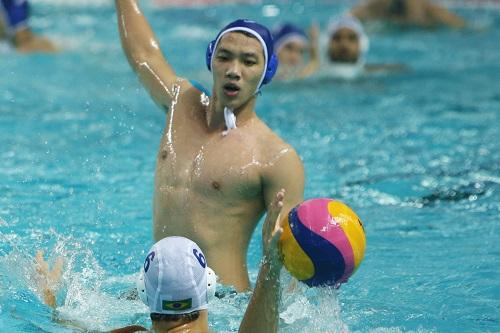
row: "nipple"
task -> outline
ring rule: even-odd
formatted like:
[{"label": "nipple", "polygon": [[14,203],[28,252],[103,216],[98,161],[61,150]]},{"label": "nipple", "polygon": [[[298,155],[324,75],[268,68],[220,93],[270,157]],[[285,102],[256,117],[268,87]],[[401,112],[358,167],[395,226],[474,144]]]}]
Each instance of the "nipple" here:
[{"label": "nipple", "polygon": [[226,136],[229,132],[230,130],[235,129],[236,129],[236,117],[233,112],[233,110],[227,107],[225,107],[224,110],[224,116],[226,127],[227,129],[221,133],[223,134],[221,135]]}]

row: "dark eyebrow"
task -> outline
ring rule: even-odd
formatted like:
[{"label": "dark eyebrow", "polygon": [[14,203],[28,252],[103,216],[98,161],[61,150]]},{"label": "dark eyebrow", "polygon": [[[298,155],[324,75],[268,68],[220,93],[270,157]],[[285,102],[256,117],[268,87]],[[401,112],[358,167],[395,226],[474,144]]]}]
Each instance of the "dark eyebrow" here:
[{"label": "dark eyebrow", "polygon": [[[245,57],[254,57],[258,58],[257,53],[253,52],[244,52],[242,55]],[[224,53],[233,54],[233,51],[229,50],[225,48],[218,48],[217,51],[217,53]]]},{"label": "dark eyebrow", "polygon": [[247,52],[243,53],[243,56],[246,57],[251,57],[258,58],[257,54],[253,52]]},{"label": "dark eyebrow", "polygon": [[217,51],[217,53],[227,53],[231,54],[233,53],[229,50],[224,48],[218,48]]}]

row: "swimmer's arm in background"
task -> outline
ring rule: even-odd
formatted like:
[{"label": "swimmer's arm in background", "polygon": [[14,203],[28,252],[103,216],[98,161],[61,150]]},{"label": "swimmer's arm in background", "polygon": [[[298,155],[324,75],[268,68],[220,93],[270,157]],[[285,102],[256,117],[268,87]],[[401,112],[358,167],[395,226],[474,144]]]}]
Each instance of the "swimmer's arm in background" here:
[{"label": "swimmer's arm in background", "polygon": [[5,26],[5,24],[2,19],[1,14],[0,16],[0,41],[6,39],[7,37]]},{"label": "swimmer's arm in background", "polygon": [[385,15],[382,13],[385,11],[387,6],[386,4],[387,0],[369,0],[360,4],[352,9],[350,13],[361,21],[364,21],[373,19],[380,18]]},{"label": "swimmer's arm in background", "polygon": [[36,35],[30,28],[26,28],[15,32],[12,39],[12,43],[18,51],[25,53],[38,53],[36,52],[45,53],[54,53],[58,51],[58,48],[48,39],[42,36]]},{"label": "swimmer's arm in background", "polygon": [[285,194],[284,190],[280,190],[275,196],[267,210],[268,212],[263,228],[263,251],[264,255],[260,267],[256,285],[239,329],[239,333],[274,333],[278,331],[279,315],[278,306],[281,292],[280,279],[280,271],[282,267],[282,263],[278,248],[278,242],[283,230],[281,215]]},{"label": "swimmer's arm in background", "polygon": [[176,90],[184,85],[190,85],[186,80],[179,81],[175,72],[165,58],[160,48],[159,43],[154,34],[147,20],[138,5],[136,0],[115,0],[121,44],[129,63],[157,105],[164,109],[168,109],[172,101],[178,92]]},{"label": "swimmer's arm in background", "polygon": [[410,67],[404,64],[400,64],[397,63],[393,64],[366,64],[364,67],[365,71],[369,73],[379,73],[383,72],[388,73],[397,73],[408,72],[410,69]]},{"label": "swimmer's arm in background", "polygon": [[466,27],[466,23],[465,20],[445,8],[435,4],[429,3],[427,8],[428,14],[432,19],[436,25],[442,25],[447,26],[453,28],[458,28],[458,29]]},{"label": "swimmer's arm in background", "polygon": [[441,6],[434,4],[429,1],[415,0],[406,0],[407,16],[408,23],[427,28],[433,28],[441,26],[446,26],[456,28],[461,28],[465,27],[465,21],[445,8]]},{"label": "swimmer's arm in background", "polygon": [[309,33],[309,62],[300,73],[298,77],[304,78],[308,77],[315,73],[318,69],[320,64],[319,47],[318,38],[319,40],[319,28],[317,24],[313,23],[310,28]]}]

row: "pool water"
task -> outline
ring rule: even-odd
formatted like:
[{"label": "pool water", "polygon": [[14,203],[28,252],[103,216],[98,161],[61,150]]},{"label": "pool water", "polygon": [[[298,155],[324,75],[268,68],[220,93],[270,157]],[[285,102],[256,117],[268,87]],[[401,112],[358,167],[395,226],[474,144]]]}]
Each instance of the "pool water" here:
[{"label": "pool water", "polygon": [[[296,292],[283,294],[281,332],[500,332],[500,230],[500,89],[500,13],[495,6],[473,7],[458,4],[453,8],[473,24],[465,31],[440,30],[432,31],[409,30],[402,32],[376,27],[370,29],[371,45],[368,63],[404,63],[411,69],[399,74],[379,74],[349,82],[314,77],[301,82],[275,82],[264,89],[256,110],[268,125],[298,150],[306,169],[306,197],[335,197],[349,204],[364,221],[367,237],[366,257],[357,273],[337,291],[300,287]],[[165,114],[156,107],[135,78],[120,47],[114,10],[109,1],[41,1],[34,5],[33,28],[43,31],[65,49],[58,55],[18,55],[5,49],[0,53],[0,332],[70,332],[88,329],[103,330],[135,323],[148,325],[147,309],[139,302],[119,299],[123,291],[133,288],[142,259],[152,243],[151,205],[156,152],[165,122]],[[345,11],[351,2],[339,2],[334,5],[319,1],[250,5],[157,9],[143,5],[167,57],[179,74],[209,85],[211,78],[204,65],[205,46],[221,26],[235,17],[250,17],[269,24],[288,18],[307,26],[312,18],[325,28],[329,16]],[[52,263],[59,254],[67,258],[57,317],[34,294],[32,259],[36,249],[44,249]],[[244,294],[220,299],[211,304],[210,325],[218,332],[236,332],[249,297]],[[251,279],[255,281],[261,254],[259,232],[254,233],[248,256]],[[285,273],[284,286],[291,279]]]}]

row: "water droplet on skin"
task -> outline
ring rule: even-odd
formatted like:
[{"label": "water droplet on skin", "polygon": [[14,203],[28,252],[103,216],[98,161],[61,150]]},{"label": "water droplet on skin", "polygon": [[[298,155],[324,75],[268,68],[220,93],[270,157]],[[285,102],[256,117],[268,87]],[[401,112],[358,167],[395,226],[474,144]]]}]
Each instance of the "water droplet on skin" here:
[{"label": "water droplet on skin", "polygon": [[210,102],[210,100],[209,96],[204,93],[203,92],[200,96],[200,101],[203,106],[208,107]]}]

